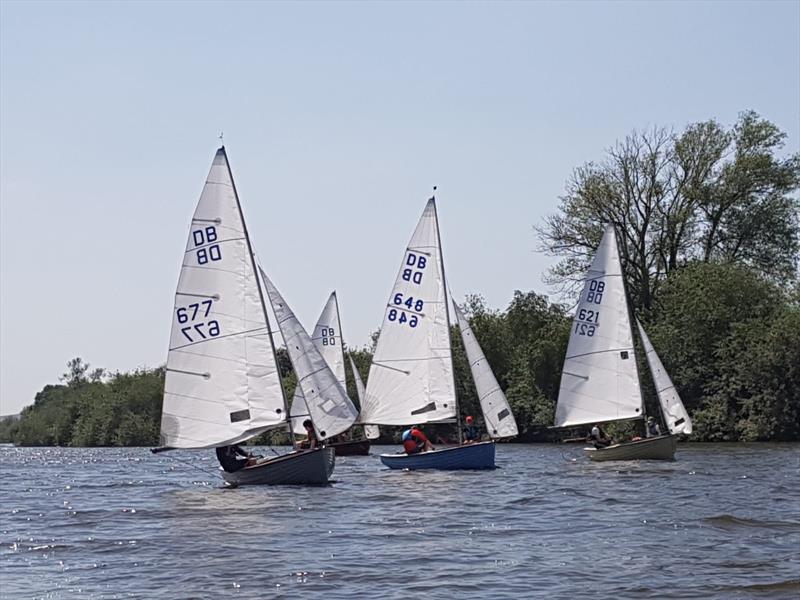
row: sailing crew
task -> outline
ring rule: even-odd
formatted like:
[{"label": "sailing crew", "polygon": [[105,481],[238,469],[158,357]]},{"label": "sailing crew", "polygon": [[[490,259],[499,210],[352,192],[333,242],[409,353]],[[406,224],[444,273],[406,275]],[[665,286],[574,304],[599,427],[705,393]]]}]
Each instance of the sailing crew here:
[{"label": "sailing crew", "polygon": [[305,419],[302,424],[306,431],[307,439],[301,442],[298,446],[302,449],[312,449],[317,448],[320,444],[319,440],[316,434],[313,423],[311,419]]},{"label": "sailing crew", "polygon": [[242,469],[242,468],[256,464],[257,460],[252,454],[246,451],[238,445],[228,445],[230,446],[216,447],[216,454],[220,464],[225,471],[231,473]]},{"label": "sailing crew", "polygon": [[645,432],[647,438],[653,437],[657,437],[661,435],[660,427],[659,425],[652,416],[648,416],[646,423],[646,428]]},{"label": "sailing crew", "polygon": [[593,443],[595,448],[598,449],[612,445],[613,441],[604,431],[599,424],[595,424],[592,428],[587,440],[588,441]]},{"label": "sailing crew", "polygon": [[466,426],[463,429],[463,443],[466,444],[478,442],[480,441],[481,437],[480,431],[476,425],[474,425],[474,420],[472,416],[468,415],[465,419]]},{"label": "sailing crew", "polygon": [[415,426],[413,426],[409,429],[404,431],[402,435],[403,446],[406,454],[410,455],[435,449],[422,431]]}]

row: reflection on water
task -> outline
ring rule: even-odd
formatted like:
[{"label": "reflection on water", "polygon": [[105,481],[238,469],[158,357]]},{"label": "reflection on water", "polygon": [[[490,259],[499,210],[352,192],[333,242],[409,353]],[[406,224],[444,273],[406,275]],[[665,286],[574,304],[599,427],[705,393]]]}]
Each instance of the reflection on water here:
[{"label": "reflection on water", "polygon": [[407,597],[414,594],[499,598],[602,596],[608,598],[797,598],[800,593],[800,481],[797,445],[680,445],[677,462],[590,463],[576,446],[498,446],[498,469],[490,472],[407,472],[386,470],[375,456],[338,458],[332,486],[223,489],[212,453],[197,451],[154,456],[145,449],[38,449],[0,448],[0,598],[232,597]]}]

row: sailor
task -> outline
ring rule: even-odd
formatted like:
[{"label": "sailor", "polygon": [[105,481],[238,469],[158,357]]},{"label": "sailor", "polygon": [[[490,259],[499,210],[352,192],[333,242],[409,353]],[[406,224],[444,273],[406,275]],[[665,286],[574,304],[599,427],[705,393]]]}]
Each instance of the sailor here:
[{"label": "sailor", "polygon": [[299,446],[302,449],[312,449],[317,448],[320,444],[319,440],[316,434],[313,423],[311,419],[307,419],[303,421],[303,426],[306,431],[307,439],[300,443]]},{"label": "sailor", "polygon": [[646,437],[656,437],[661,435],[660,428],[659,424],[655,422],[654,418],[652,416],[648,416],[646,423]]},{"label": "sailor", "polygon": [[245,467],[256,463],[256,458],[250,453],[246,451],[238,445],[230,445],[216,448],[216,453],[219,463],[225,471],[230,473],[235,472]]},{"label": "sailor", "polygon": [[423,432],[415,426],[412,426],[411,428],[403,432],[402,437],[403,446],[406,453],[410,455],[434,449],[430,442]]},{"label": "sailor", "polygon": [[612,445],[613,441],[601,428],[600,424],[595,424],[592,428],[590,434],[587,439],[587,441],[592,442],[595,448],[598,449]]},{"label": "sailor", "polygon": [[477,426],[474,425],[474,420],[472,416],[467,416],[465,419],[466,426],[463,429],[463,443],[466,444],[470,443],[479,442],[481,438],[480,432]]}]

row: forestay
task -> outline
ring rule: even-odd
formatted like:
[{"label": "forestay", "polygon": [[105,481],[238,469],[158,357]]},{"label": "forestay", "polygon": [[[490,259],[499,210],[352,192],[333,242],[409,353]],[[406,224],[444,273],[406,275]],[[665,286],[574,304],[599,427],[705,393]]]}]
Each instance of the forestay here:
[{"label": "forestay", "polygon": [[623,278],[615,233],[612,225],[608,225],[585,280],[573,322],[560,385],[555,424],[560,427],[642,417],[642,402]]},{"label": "forestay", "polygon": [[453,419],[456,413],[455,393],[440,245],[435,200],[430,198],[404,254],[401,266],[388,301],[367,383],[360,421],[369,424],[406,425]]},{"label": "forestay", "polygon": [[670,433],[675,434],[682,433],[688,435],[692,433],[692,422],[686,410],[676,389],[655,350],[641,323],[637,319],[637,324],[653,379],[656,387],[657,394],[664,418]]},{"label": "forestay", "polygon": [[166,372],[161,427],[161,445],[176,448],[199,448],[226,445],[239,442],[284,422],[286,418],[285,404],[266,316],[255,272],[250,245],[224,148],[220,148],[217,152],[192,220],[176,292]]},{"label": "forestay", "polygon": [[[317,322],[312,335],[312,341],[330,368],[342,388],[346,390],[346,382],[342,335],[340,329],[340,320],[336,292],[332,292]],[[305,434],[305,429],[301,423],[310,415],[300,386],[296,386],[291,408],[292,426],[294,433]]]},{"label": "forestay", "polygon": [[498,383],[474,334],[469,323],[457,304],[453,302],[456,316],[473,379],[475,384],[488,433],[493,438],[515,437],[518,433],[517,425],[506,398]]},{"label": "forestay", "polygon": [[316,433],[322,441],[345,431],[351,427],[357,416],[357,411],[324,358],[285,301],[262,269],[261,275],[266,287],[283,338],[298,380],[297,385],[301,387]]},{"label": "forestay", "polygon": [[[352,355],[348,354],[349,359],[354,378],[357,395],[359,401],[359,405],[363,406],[365,395],[365,387],[355,363],[352,357]],[[364,425],[364,430],[365,434],[368,439],[377,439],[380,435],[379,427],[375,425]]]}]

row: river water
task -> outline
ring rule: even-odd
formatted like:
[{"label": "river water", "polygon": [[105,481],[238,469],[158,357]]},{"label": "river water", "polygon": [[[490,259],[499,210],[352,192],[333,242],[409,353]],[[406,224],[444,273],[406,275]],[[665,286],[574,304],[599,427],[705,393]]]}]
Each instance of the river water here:
[{"label": "river water", "polygon": [[334,484],[323,487],[250,487],[222,489],[212,451],[181,451],[154,456],[145,449],[0,448],[0,597],[7,598],[376,598],[442,597],[447,598],[797,598],[800,594],[800,445],[683,444],[675,462],[590,463],[581,456],[579,445],[498,445],[498,469],[490,472],[406,472],[383,469],[376,453],[396,448],[373,448],[373,456],[337,458]]}]

